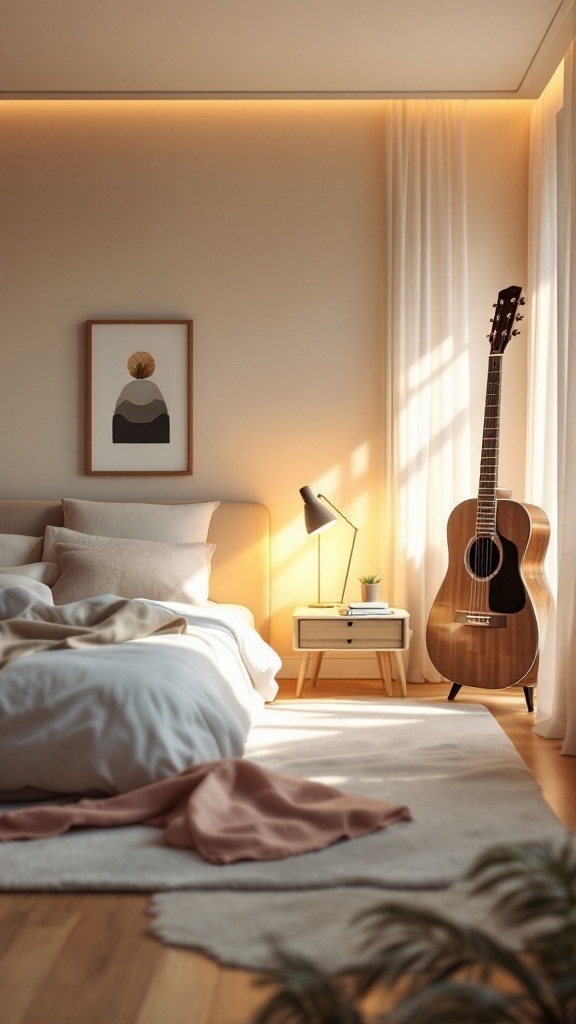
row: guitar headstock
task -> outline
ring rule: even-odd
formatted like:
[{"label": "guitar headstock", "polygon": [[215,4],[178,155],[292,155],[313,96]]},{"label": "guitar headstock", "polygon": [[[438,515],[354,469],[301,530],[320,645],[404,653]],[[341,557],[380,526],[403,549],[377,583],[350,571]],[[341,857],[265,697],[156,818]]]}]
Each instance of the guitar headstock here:
[{"label": "guitar headstock", "polygon": [[489,335],[491,354],[502,354],[512,336],[520,332],[512,329],[516,320],[521,320],[523,316],[518,316],[518,306],[525,304],[525,299],[520,297],[522,290],[520,286],[510,286],[499,292],[497,302],[494,306],[495,311],[494,316],[491,320],[492,329]]}]

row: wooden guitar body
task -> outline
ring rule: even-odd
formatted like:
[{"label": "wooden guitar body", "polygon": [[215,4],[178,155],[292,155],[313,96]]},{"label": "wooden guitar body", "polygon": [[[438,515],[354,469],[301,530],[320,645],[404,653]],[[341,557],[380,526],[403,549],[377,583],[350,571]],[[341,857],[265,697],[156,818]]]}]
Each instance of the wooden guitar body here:
[{"label": "wooden guitar body", "polygon": [[436,669],[447,679],[456,683],[484,688],[504,688],[533,679],[552,598],[542,569],[549,538],[548,518],[539,507],[499,498],[496,505],[496,533],[489,537],[477,537],[478,502],[474,498],[460,503],[452,512],[447,527],[449,559],[448,569],[429,615],[426,637],[429,656]]},{"label": "wooden guitar body", "polygon": [[499,292],[491,323],[490,341],[478,497],[461,503],[453,510],[448,523],[449,567],[430,612],[426,636],[428,653],[436,669],[453,684],[448,699],[452,700],[462,685],[490,688],[506,688],[522,682],[529,711],[533,710],[532,690],[536,682],[540,648],[551,603],[551,595],[544,576],[543,563],[549,539],[549,525],[545,513],[539,508],[499,496],[498,475],[502,356],[511,338],[519,333],[513,325],[523,317],[517,311],[524,303],[519,286],[513,285]]}]

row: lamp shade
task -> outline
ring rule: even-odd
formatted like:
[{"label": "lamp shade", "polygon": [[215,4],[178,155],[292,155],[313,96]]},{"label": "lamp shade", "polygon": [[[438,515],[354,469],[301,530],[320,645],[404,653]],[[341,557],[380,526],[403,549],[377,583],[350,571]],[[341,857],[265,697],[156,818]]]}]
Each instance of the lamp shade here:
[{"label": "lamp shade", "polygon": [[304,486],[299,490],[304,502],[304,508],[305,526],[308,534],[315,534],[325,530],[332,526],[338,521],[338,517],[315,496],[312,490],[309,486]]}]

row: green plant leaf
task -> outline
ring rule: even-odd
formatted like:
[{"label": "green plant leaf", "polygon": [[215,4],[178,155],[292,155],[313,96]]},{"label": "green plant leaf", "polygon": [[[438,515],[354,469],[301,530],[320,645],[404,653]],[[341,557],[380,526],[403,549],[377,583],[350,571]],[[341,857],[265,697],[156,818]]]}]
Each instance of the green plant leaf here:
[{"label": "green plant leaf", "polygon": [[359,917],[371,922],[364,948],[372,950],[372,960],[360,983],[360,990],[366,992],[378,984],[392,987],[402,978],[406,979],[409,994],[439,984],[447,979],[466,972],[467,976],[485,983],[496,969],[511,978],[522,993],[541,1012],[543,1021],[556,1021],[556,998],[545,977],[541,977],[514,951],[482,930],[453,920],[432,910],[388,902]]},{"label": "green plant leaf", "polygon": [[442,982],[412,994],[398,1003],[391,1014],[386,1018],[387,1024],[450,1024],[527,1024],[528,1020],[521,1002],[484,985],[453,982]]},{"label": "green plant leaf", "polygon": [[517,927],[530,923],[531,929],[550,930],[552,922],[565,920],[576,908],[576,849],[571,837],[559,851],[546,844],[528,844],[524,846],[501,846],[491,849],[478,860],[470,871],[468,878],[473,883],[470,891],[474,894],[491,893],[494,897],[494,911],[501,924],[508,927]]},{"label": "green plant leaf", "polygon": [[259,985],[271,985],[279,989],[256,1015],[253,1024],[368,1024],[350,996],[346,983],[343,979],[335,978],[305,958],[285,951],[274,941],[272,969],[269,975],[257,981]]},{"label": "green plant leaf", "polygon": [[[360,947],[370,958],[367,968],[359,974],[353,990],[343,978],[336,978],[297,955],[285,953],[272,942],[276,965],[268,982],[277,989],[256,1019],[255,1024],[368,1024],[360,1009],[362,999],[376,987],[384,987],[397,1003],[380,1021],[384,1024],[576,1024],[576,845],[570,836],[560,850],[545,844],[503,845],[486,850],[468,873],[469,899],[480,894],[491,898],[493,916],[504,939],[422,906],[388,900],[359,916],[355,923],[363,928],[359,938]],[[518,951],[505,941],[508,928],[515,927],[524,944]]]}]

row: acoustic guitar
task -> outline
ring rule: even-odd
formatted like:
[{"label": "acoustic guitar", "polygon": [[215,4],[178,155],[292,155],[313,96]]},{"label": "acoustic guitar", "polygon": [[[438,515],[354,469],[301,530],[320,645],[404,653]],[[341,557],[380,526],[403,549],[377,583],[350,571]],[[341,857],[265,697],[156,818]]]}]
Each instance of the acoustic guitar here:
[{"label": "acoustic guitar", "polygon": [[447,527],[449,562],[447,572],[433,604],[427,625],[426,642],[430,659],[440,674],[454,683],[448,698],[452,700],[462,685],[489,688],[505,688],[522,682],[529,710],[533,708],[531,687],[536,683],[539,649],[552,599],[542,567],[550,536],[548,519],[541,508],[501,497],[497,485],[499,446],[502,368],[503,354],[511,338],[520,332],[514,328],[519,306],[524,304],[519,286],[511,286],[499,292],[491,329],[478,498],[461,502],[450,515]]}]

